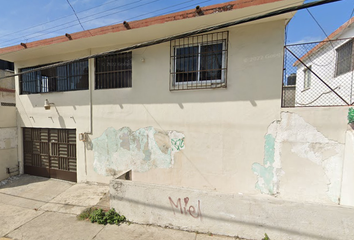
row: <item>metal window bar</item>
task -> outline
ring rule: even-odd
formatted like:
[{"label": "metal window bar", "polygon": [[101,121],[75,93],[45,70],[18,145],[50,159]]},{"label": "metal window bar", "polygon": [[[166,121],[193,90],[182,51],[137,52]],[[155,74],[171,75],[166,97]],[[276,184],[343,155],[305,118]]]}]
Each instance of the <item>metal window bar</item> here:
[{"label": "metal window bar", "polygon": [[300,107],[343,106],[354,105],[353,80],[354,73],[353,38],[348,39],[343,39],[329,40],[318,42],[288,45],[284,47],[284,72],[282,84],[282,107]]},{"label": "metal window bar", "polygon": [[123,88],[132,88],[132,52],[127,52],[125,53],[113,54],[95,58],[95,89],[102,89]]},{"label": "metal window bar", "polygon": [[226,88],[227,84],[227,80],[226,76],[227,72],[228,37],[228,31],[220,32],[182,38],[171,41],[170,46],[170,91],[180,90],[203,89]]},{"label": "metal window bar", "polygon": [[[81,60],[75,62],[69,63],[65,65],[60,66],[33,72],[22,74],[20,77],[20,89],[21,94],[31,94],[51,92],[69,91],[82,90],[88,90],[88,60]],[[20,71],[26,71],[40,67],[44,66],[36,66],[32,67],[20,69]]]}]

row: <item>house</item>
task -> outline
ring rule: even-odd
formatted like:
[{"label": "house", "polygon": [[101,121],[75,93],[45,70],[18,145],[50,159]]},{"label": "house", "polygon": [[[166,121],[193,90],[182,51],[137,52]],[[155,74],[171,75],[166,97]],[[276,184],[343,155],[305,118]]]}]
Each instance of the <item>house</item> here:
[{"label": "house", "polygon": [[295,106],[341,106],[352,105],[354,101],[352,88],[353,84],[353,41],[354,33],[353,26],[354,18],[352,18],[329,35],[328,39],[318,43],[301,44],[287,47],[296,54],[299,59],[293,64],[297,68],[296,73],[297,78],[295,100]]},{"label": "house", "polygon": [[[16,97],[20,172],[81,182],[111,183],[111,206],[124,213],[131,221],[248,238],[261,237],[266,232],[276,239],[349,239],[353,234],[353,209],[337,205],[354,206],[354,192],[351,186],[354,171],[350,145],[351,131],[347,123],[348,108],[321,108],[316,112],[303,108],[281,109],[284,34],[285,26],[295,13],[287,13],[196,35],[184,34],[194,30],[263,14],[288,7],[302,5],[302,0],[239,0],[151,18],[109,26],[0,49],[0,57],[15,63],[16,82]],[[172,36],[178,36],[167,42],[160,40]]]},{"label": "house", "polygon": [[[14,76],[0,81],[0,157],[0,181],[5,179],[12,175],[18,174],[17,144],[17,132],[15,100],[15,89]],[[6,61],[0,60],[0,77],[9,76],[13,74],[13,63],[8,62]]]}]

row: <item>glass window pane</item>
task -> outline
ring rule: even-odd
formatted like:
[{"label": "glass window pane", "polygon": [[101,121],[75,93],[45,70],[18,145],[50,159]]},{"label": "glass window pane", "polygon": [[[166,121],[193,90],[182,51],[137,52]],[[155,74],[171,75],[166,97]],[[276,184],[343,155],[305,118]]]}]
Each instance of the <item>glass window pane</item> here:
[{"label": "glass window pane", "polygon": [[353,41],[349,41],[339,48],[337,50],[337,69],[336,74],[337,76],[348,72],[351,71],[352,65],[352,51]]},{"label": "glass window pane", "polygon": [[199,47],[197,46],[192,46],[194,47],[177,48],[176,51],[176,82],[182,82],[195,81],[197,80],[198,70],[198,51]]},{"label": "glass window pane", "polygon": [[219,80],[221,79],[222,59],[222,55],[223,45],[224,44],[220,43],[219,44],[207,45],[201,46],[200,68],[201,73],[200,75],[200,79],[198,79],[202,81],[209,80]]}]

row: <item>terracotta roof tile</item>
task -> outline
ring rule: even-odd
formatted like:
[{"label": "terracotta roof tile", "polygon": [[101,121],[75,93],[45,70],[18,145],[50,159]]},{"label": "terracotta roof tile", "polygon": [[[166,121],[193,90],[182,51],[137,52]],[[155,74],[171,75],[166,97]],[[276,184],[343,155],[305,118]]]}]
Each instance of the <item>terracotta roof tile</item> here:
[{"label": "terracotta roof tile", "polygon": [[[302,61],[304,60],[310,55],[319,49],[323,46],[329,41],[327,40],[333,40],[353,23],[354,23],[354,17],[353,17],[350,19],[333,32],[324,40],[322,41],[310,50],[303,56],[299,59]],[[301,63],[300,62],[299,60],[292,65],[295,66]]]},{"label": "terracotta roof tile", "polygon": [[[70,33],[72,40],[70,40],[65,36],[60,36],[42,40],[26,43],[26,48],[32,48],[70,41],[77,39],[79,39],[111,33],[124,31],[128,31],[127,30],[121,22],[121,24],[117,24],[84,31],[74,33]],[[195,9],[188,10],[159,16],[135,21],[129,22],[130,29],[135,29],[168,22],[184,19],[193,18],[198,16]],[[236,0],[229,2],[213,5],[202,7],[203,15],[207,15],[219,12],[223,12],[238,9],[270,3],[281,1],[284,0]],[[18,51],[26,49],[19,44],[17,45],[4,48],[0,48],[0,54]]]}]

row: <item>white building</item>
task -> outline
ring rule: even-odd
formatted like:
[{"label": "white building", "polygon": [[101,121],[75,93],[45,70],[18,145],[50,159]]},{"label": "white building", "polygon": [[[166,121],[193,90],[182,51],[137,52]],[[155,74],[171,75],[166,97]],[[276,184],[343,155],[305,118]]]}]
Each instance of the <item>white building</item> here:
[{"label": "white building", "polygon": [[[125,214],[131,221],[251,238],[267,232],[276,239],[316,239],[320,238],[343,239],[353,235],[352,209],[348,210],[338,205],[354,206],[354,190],[352,186],[354,171],[354,156],[351,144],[352,132],[347,123],[348,108],[322,108],[315,112],[311,109],[281,109],[284,29],[294,13],[283,14],[194,36],[187,37],[125,52],[86,58],[93,55],[195,30],[302,4],[302,0],[265,0],[238,1],[203,7],[201,13],[195,9],[91,30],[0,49],[0,58],[15,62],[15,73],[33,70],[16,77],[16,102],[18,113],[19,156],[21,172],[82,182],[112,183],[111,205]],[[61,62],[65,64],[38,71],[39,67]],[[129,181],[113,180],[118,177],[133,180]]]},{"label": "white building", "polygon": [[296,93],[295,106],[327,106],[350,105],[354,102],[353,85],[353,43],[354,31],[353,26],[354,18],[352,18],[329,36],[330,41],[327,39],[319,43],[310,50],[307,44],[290,47],[293,48],[309,50],[304,56],[298,56],[302,62],[298,61],[294,64],[297,68],[297,76]]}]

